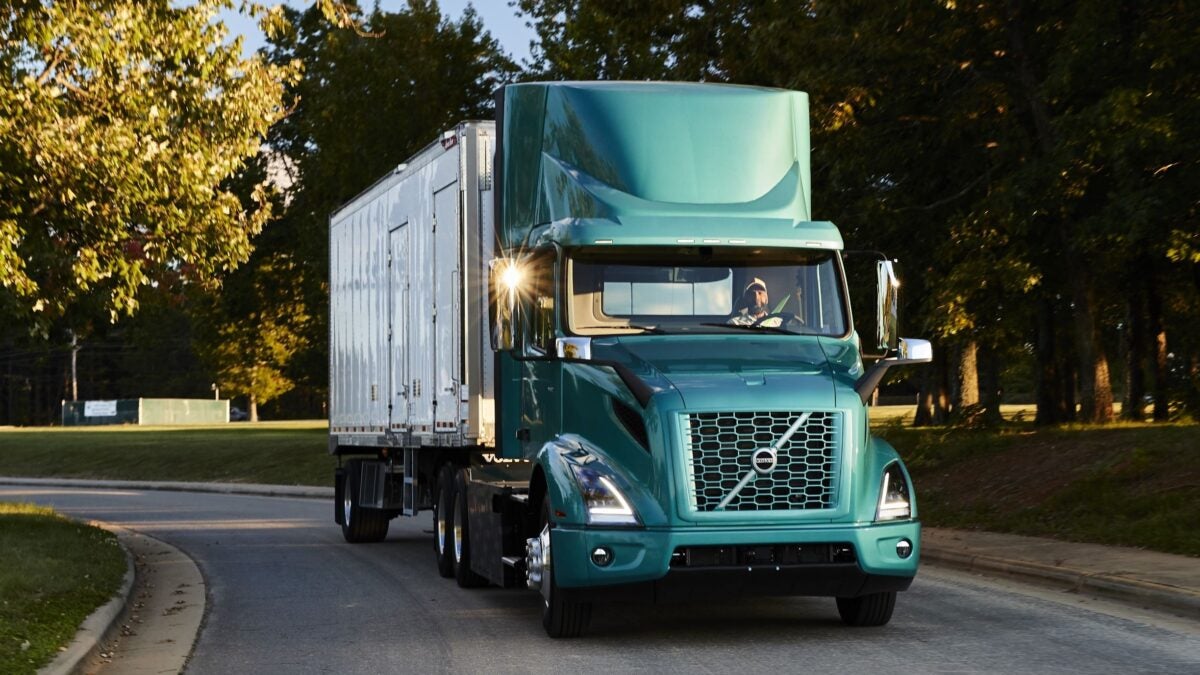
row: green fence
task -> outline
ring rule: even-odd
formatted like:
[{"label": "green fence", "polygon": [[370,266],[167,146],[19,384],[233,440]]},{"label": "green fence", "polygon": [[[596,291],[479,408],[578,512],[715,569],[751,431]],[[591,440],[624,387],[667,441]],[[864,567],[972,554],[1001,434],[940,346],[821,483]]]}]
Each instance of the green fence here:
[{"label": "green fence", "polygon": [[229,401],[208,399],[131,399],[63,402],[62,417],[62,426],[79,426],[125,424],[150,425],[196,425],[229,423]]}]

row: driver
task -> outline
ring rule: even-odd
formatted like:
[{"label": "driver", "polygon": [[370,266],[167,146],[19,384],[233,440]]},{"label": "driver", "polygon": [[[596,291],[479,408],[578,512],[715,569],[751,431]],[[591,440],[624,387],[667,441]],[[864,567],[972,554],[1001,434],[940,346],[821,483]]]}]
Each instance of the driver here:
[{"label": "driver", "polygon": [[778,327],[782,322],[779,317],[770,317],[768,310],[769,299],[766,284],[762,279],[754,277],[743,291],[742,308],[727,321],[728,324],[749,326],[758,325],[769,327]]}]

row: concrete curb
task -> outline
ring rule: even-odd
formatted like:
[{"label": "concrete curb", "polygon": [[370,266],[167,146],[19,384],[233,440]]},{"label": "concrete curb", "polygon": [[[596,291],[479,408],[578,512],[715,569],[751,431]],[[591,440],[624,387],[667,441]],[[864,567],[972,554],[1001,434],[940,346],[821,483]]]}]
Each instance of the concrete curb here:
[{"label": "concrete curb", "polygon": [[[103,645],[115,637],[127,612],[136,576],[136,568],[132,554],[127,546],[118,539],[126,559],[127,569],[121,584],[115,596],[87,617],[80,626],[71,642],[49,664],[38,670],[39,675],[72,675],[83,672],[84,665],[101,652]],[[108,530],[116,536],[118,531],[94,521],[86,524]]]},{"label": "concrete curb", "polygon": [[1075,592],[1087,592],[1200,620],[1200,595],[1186,589],[1107,574],[1090,573],[1070,568],[1053,566],[1044,564],[940,549],[926,545],[922,549],[922,561],[937,565],[942,565],[970,571],[996,574],[1051,584]]}]

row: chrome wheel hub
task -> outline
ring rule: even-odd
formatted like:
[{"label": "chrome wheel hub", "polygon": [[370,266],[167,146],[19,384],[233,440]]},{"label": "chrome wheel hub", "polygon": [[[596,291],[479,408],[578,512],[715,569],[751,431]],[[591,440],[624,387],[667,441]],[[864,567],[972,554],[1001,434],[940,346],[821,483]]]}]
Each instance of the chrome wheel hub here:
[{"label": "chrome wheel hub", "polygon": [[551,566],[550,529],[546,524],[538,536],[527,539],[526,546],[526,558],[527,584],[529,588],[540,591],[545,598],[549,594]]}]

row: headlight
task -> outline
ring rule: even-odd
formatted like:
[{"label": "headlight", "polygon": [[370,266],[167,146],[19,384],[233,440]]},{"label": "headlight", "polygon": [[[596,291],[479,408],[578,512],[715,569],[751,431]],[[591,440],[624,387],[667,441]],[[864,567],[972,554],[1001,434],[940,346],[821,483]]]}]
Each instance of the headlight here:
[{"label": "headlight", "polygon": [[589,467],[569,463],[582,495],[590,524],[627,525],[638,525],[639,520],[628,501],[615,484],[612,479]]},{"label": "headlight", "polygon": [[910,491],[908,483],[898,462],[893,462],[885,470],[883,475],[877,512],[876,521],[883,521],[901,519],[907,519],[911,517]]}]

